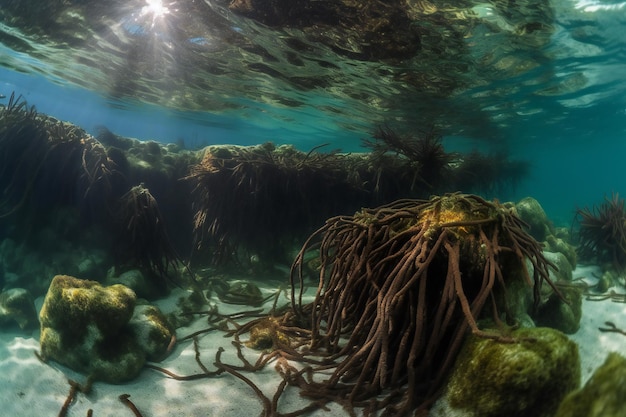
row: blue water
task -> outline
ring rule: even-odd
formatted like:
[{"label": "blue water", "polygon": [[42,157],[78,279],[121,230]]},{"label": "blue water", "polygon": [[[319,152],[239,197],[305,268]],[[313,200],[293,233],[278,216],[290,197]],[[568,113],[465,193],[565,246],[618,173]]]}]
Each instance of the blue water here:
[{"label": "blue water", "polygon": [[[519,56],[520,62],[511,64],[513,69],[529,58],[536,66],[518,71],[509,69],[489,78],[489,82],[461,89],[446,97],[433,98],[442,119],[451,121],[444,131],[445,146],[451,150],[507,150],[513,159],[528,160],[532,168],[529,178],[517,189],[516,197],[532,196],[539,200],[548,214],[556,223],[568,225],[576,208],[597,204],[614,191],[626,197],[626,181],[623,170],[626,153],[626,3],[618,1],[558,0],[551,3],[555,18],[549,39],[534,50],[504,43],[500,33],[511,29],[506,17],[494,11],[490,4],[474,2],[474,9],[486,22],[484,28],[478,27],[467,36],[477,60],[493,59],[497,68],[508,65],[506,58],[496,63],[499,50],[514,51],[504,58]],[[35,53],[29,54],[0,43],[0,94],[6,96],[0,103],[5,102],[13,91],[21,95],[40,112],[74,123],[93,133],[102,125],[119,135],[161,142],[182,142],[192,150],[209,144],[228,143],[248,145],[269,141],[293,144],[305,151],[324,142],[348,152],[362,150],[361,143],[382,122],[391,121],[409,128],[420,123],[411,120],[412,105],[416,115],[431,105],[423,102],[423,95],[412,96],[410,91],[390,84],[389,91],[381,92],[381,103],[372,103],[367,77],[355,77],[355,94],[337,93],[333,86],[305,91],[289,91],[288,99],[299,104],[285,106],[261,95],[279,92],[280,77],[270,78],[264,73],[243,70],[234,77],[233,86],[255,92],[246,95],[226,94],[228,83],[207,87],[217,92],[209,108],[168,104],[168,98],[176,93],[162,88],[159,100],[147,99],[141,94],[116,97],[108,86],[80,82],[81,70],[88,79],[91,74],[80,68],[70,71],[54,60]],[[154,45],[177,46],[167,36],[167,25],[159,27],[159,22],[175,17],[176,9],[171,10],[147,23],[140,20],[142,8],[127,13],[120,20],[127,36],[146,36],[155,29]],[[239,16],[227,15],[233,22],[228,30],[251,39],[264,34],[267,28],[249,23]],[[205,35],[188,38],[188,42],[205,53],[219,53],[221,46]],[[335,62],[342,73],[359,65],[377,83],[376,64],[343,60]],[[207,2],[212,10],[224,11],[223,2]],[[279,46],[266,44],[266,50],[273,54]],[[495,36],[485,36],[481,31],[494,31]],[[63,51],[72,57],[72,46]],[[223,96],[224,110],[218,108]],[[212,80],[228,78],[228,74]]]}]

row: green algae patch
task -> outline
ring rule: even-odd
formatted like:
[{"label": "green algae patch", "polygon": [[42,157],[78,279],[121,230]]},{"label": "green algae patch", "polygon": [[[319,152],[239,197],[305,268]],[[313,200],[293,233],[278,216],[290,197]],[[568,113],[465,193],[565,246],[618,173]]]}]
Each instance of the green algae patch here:
[{"label": "green algae patch", "polygon": [[554,417],[624,417],[624,398],[626,398],[626,358],[615,352],[608,355],[603,365],[596,370],[584,387],[569,394],[563,401]]},{"label": "green algae patch", "polygon": [[494,340],[470,335],[460,354],[448,384],[446,396],[450,407],[462,410],[470,416],[491,417],[553,416],[560,402],[565,395],[579,386],[580,376],[580,362],[577,345],[560,332],[549,328],[527,328],[513,331],[511,335],[515,343],[504,343]]},{"label": "green algae patch", "polygon": [[553,328],[561,331],[567,334],[575,334],[579,329],[582,316],[582,299],[583,295],[581,289],[573,287],[563,287],[559,289],[560,294],[552,293],[548,298],[547,302],[540,307],[536,321],[538,326],[543,326]]},{"label": "green algae patch", "polygon": [[70,276],[59,275],[53,279],[40,312],[41,332],[40,340],[41,356],[45,359],[50,359],[90,376],[94,379],[114,383],[124,382],[137,376],[147,360],[156,360],[161,359],[168,354],[175,341],[173,330],[161,312],[154,306],[140,306],[135,310],[136,295],[130,288],[119,284],[103,287],[98,282],[78,279]]},{"label": "green algae patch", "polygon": [[175,330],[166,317],[157,307],[149,305],[142,305],[136,307],[135,311],[129,325],[133,332],[136,339],[143,346],[148,361],[161,361],[170,351],[175,335]]},{"label": "green algae patch", "polygon": [[[95,281],[84,280],[65,275],[56,275],[52,281],[45,298],[40,314],[40,319],[42,335],[47,328],[54,328],[62,335],[64,345],[59,348],[70,348],[76,344],[83,343],[88,335],[90,327],[104,337],[117,333],[131,318],[134,310],[136,298],[135,293],[127,287],[119,284],[106,287]],[[42,355],[48,353],[42,349]]]}]

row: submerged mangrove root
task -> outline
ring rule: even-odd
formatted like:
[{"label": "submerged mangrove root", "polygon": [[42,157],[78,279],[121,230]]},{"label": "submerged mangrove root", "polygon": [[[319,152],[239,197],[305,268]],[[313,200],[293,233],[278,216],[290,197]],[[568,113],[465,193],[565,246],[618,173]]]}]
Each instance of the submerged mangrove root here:
[{"label": "submerged mangrove root", "polygon": [[[232,338],[241,365],[226,364],[221,359],[222,348],[217,352],[212,372],[199,361],[198,338],[205,330],[181,339],[193,338],[197,362],[204,372],[181,377],[161,368],[149,366],[176,379],[185,380],[209,377],[227,373],[240,379],[255,392],[263,406],[263,416],[298,416],[336,401],[352,416],[360,406],[365,415],[399,416],[425,412],[435,399],[467,332],[506,343],[514,343],[503,321],[516,324],[507,302],[506,285],[517,281],[529,285],[538,304],[541,284],[545,281],[558,293],[549,278],[549,269],[554,266],[544,258],[539,244],[523,230],[525,225],[510,208],[473,195],[451,194],[427,200],[403,200],[375,209],[365,209],[352,216],[333,217],[308,239],[293,264],[291,276],[292,290],[289,308],[283,312],[272,311],[269,316],[258,311],[222,317],[216,310],[208,311],[209,331],[219,329]],[[305,254],[318,250],[320,260],[318,289],[313,303],[303,303]],[[282,380],[273,396],[268,398],[244,373],[261,370],[272,361]],[[279,411],[280,400],[286,390],[295,388],[310,402],[301,409],[285,413]],[[249,361],[244,354],[243,347],[262,350],[256,361]],[[495,331],[482,330],[478,320],[489,318]],[[240,320],[254,318],[243,325]]]},{"label": "submerged mangrove root", "polygon": [[[384,415],[404,415],[417,408],[426,408],[435,397],[468,329],[476,335],[512,342],[505,332],[487,332],[480,329],[477,321],[486,304],[490,305],[495,323],[500,323],[501,313],[506,313],[506,320],[513,321],[505,297],[506,284],[513,279],[521,279],[533,288],[534,300],[538,303],[541,284],[546,281],[554,288],[549,278],[550,263],[543,257],[541,247],[524,230],[524,223],[508,208],[473,195],[451,194],[426,200],[403,200],[375,209],[365,209],[352,216],[333,217],[305,243],[292,268],[292,307],[302,322],[308,324],[312,329],[311,351],[337,363],[330,377],[322,382],[310,381],[300,386],[302,395],[313,398],[331,398],[345,404],[367,406],[371,410],[385,409]],[[313,304],[303,305],[302,300],[304,254],[318,249],[321,262],[317,294]],[[531,278],[525,265],[526,259],[534,266]],[[384,399],[372,399],[382,394]]]},{"label": "submerged mangrove root", "polygon": [[617,327],[614,323],[610,321],[606,321],[604,324],[608,327],[602,327],[598,328],[599,331],[604,332],[609,332],[618,333],[626,336],[626,330]]},{"label": "submerged mangrove root", "polygon": [[144,417],[135,405],[130,399],[129,400],[130,396],[129,394],[123,394],[118,397],[120,401],[124,404],[132,411],[135,416],[136,417]]},{"label": "submerged mangrove root", "polygon": [[70,388],[68,395],[58,415],[60,417],[65,417],[68,412],[70,407],[74,401],[77,393],[80,392],[87,394],[91,391],[91,386],[93,381],[92,378],[88,378],[85,384],[81,385],[77,382],[69,378],[68,381]]}]

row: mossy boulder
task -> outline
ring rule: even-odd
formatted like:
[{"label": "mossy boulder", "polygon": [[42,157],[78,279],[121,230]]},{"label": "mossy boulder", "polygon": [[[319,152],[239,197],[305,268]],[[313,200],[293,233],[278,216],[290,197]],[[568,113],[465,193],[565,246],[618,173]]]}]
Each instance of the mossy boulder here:
[{"label": "mossy boulder", "polygon": [[451,410],[441,415],[460,415],[480,417],[527,417],[552,417],[562,399],[565,395],[579,386],[580,376],[580,362],[577,345],[560,332],[549,328],[527,328],[515,330],[511,333],[514,343],[504,343],[491,339],[470,335],[460,353],[444,394],[444,401]]},{"label": "mossy boulder", "polygon": [[150,305],[140,305],[135,308],[134,313],[129,323],[130,328],[146,354],[147,361],[160,361],[168,354],[175,341],[175,331],[172,325],[168,321],[164,314],[156,307]]},{"label": "mossy boulder", "polygon": [[555,417],[621,417],[625,415],[624,397],[626,399],[626,358],[616,353],[610,353],[602,366],[596,370],[584,387],[569,394],[560,405]]},{"label": "mossy boulder", "polygon": [[105,283],[108,285],[121,284],[130,288],[135,292],[138,298],[143,298],[147,300],[157,299],[162,292],[155,286],[154,282],[150,281],[142,271],[138,269],[132,269],[122,273],[117,276],[111,274],[106,278]]},{"label": "mossy boulder", "polygon": [[560,296],[552,292],[545,303],[541,305],[535,319],[538,326],[550,327],[561,331],[568,334],[572,334],[577,332],[580,326],[580,322],[582,315],[582,290],[574,287],[564,287],[560,288]]},{"label": "mossy boulder", "polygon": [[572,268],[575,268],[578,260],[576,250],[576,246],[569,243],[572,239],[568,231],[562,229],[564,228],[555,228],[555,235],[547,235],[544,244],[547,251],[560,253],[564,255],[567,259]]},{"label": "mossy boulder", "polygon": [[543,251],[544,257],[554,265],[555,269],[550,269],[550,277],[554,282],[561,281],[565,281],[570,282],[573,278],[573,268],[576,266],[571,264],[565,254],[559,252],[555,252]]},{"label": "mossy boulder", "polygon": [[21,288],[12,288],[5,291],[0,294],[0,326],[9,326],[17,324],[23,330],[32,330],[36,329],[39,323],[33,298],[28,290]]},{"label": "mossy boulder", "polygon": [[118,284],[106,287],[101,286],[98,282],[78,279],[70,276],[58,275],[52,280],[40,313],[41,332],[40,341],[42,358],[54,360],[77,371],[85,373],[95,379],[113,383],[117,383],[129,380],[137,376],[146,361],[155,352],[164,352],[170,344],[172,333],[161,337],[161,348],[155,348],[151,343],[156,339],[147,339],[143,336],[152,332],[131,322],[135,308],[136,297],[134,292],[126,286]]},{"label": "mossy boulder", "polygon": [[538,241],[545,241],[548,235],[551,235],[553,227],[547,217],[545,212],[537,200],[531,197],[526,197],[516,203],[515,208],[518,215],[522,220],[528,224],[529,228],[528,232]]}]

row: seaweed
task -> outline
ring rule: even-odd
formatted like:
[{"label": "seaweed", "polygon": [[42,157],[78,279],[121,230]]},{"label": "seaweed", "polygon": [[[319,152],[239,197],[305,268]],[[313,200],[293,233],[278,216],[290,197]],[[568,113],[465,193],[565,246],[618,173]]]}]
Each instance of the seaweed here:
[{"label": "seaweed", "polygon": [[263,145],[252,147],[211,147],[207,149],[201,162],[193,166],[190,173],[185,179],[193,184],[193,199],[195,246],[196,251],[209,250],[214,264],[221,265],[247,263],[252,256],[269,265],[275,262],[290,262],[287,253],[294,239],[307,234],[326,218],[334,213],[361,191],[345,169],[344,157],[336,152],[320,153],[317,147],[305,154],[289,146],[275,147],[271,142]]},{"label": "seaweed", "polygon": [[626,271],[626,212],[624,206],[624,200],[619,198],[618,193],[613,193],[610,199],[605,196],[605,200],[601,205],[588,208],[577,209],[575,219],[579,225],[578,236],[579,242],[578,253],[582,259],[593,260],[598,262],[611,264],[619,272]]},{"label": "seaweed", "polygon": [[78,127],[37,113],[34,106],[29,107],[23,98],[13,93],[5,107],[0,110],[0,183],[3,187],[3,192],[0,198],[0,218],[6,218],[19,212],[23,209],[27,212],[43,205],[49,206],[78,205],[85,216],[93,215],[95,209],[101,215],[108,206],[112,192],[112,179],[117,173],[115,164],[108,157],[105,149],[97,140]]},{"label": "seaweed", "polygon": [[165,289],[167,282],[174,280],[173,272],[182,264],[182,260],[170,241],[165,221],[161,213],[156,200],[146,187],[142,184],[133,187],[120,198],[117,214],[118,234],[115,246],[117,263],[139,267],[156,278],[156,283]]},{"label": "seaweed", "polygon": [[[418,196],[441,191],[446,188],[451,177],[451,163],[458,158],[458,154],[446,152],[442,143],[442,138],[434,126],[410,135],[402,135],[386,125],[377,128],[371,138],[363,141],[364,146],[371,149],[370,161],[375,173],[375,190],[383,195],[394,188],[393,182],[398,182],[403,185],[397,187],[405,193],[409,191]],[[389,197],[382,197],[383,202]]]}]

